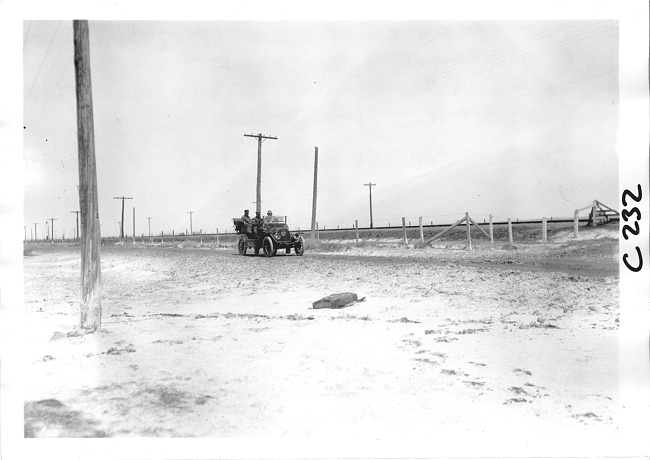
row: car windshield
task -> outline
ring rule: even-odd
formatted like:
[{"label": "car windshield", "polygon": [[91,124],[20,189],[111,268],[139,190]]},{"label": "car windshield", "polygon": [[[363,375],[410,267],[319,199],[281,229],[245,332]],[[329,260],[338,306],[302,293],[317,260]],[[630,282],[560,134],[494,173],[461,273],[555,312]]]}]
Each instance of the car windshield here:
[{"label": "car windshield", "polygon": [[272,232],[279,230],[283,228],[287,228],[286,224],[285,224],[282,222],[266,222],[266,224]]}]

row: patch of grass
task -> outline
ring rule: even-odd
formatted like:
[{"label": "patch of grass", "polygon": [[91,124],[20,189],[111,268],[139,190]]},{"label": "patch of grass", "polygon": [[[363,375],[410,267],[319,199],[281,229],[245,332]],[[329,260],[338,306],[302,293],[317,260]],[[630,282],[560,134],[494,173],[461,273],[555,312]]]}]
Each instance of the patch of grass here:
[{"label": "patch of grass", "polygon": [[457,335],[474,334],[479,332],[483,332],[489,330],[485,328],[474,329],[470,328],[468,329],[466,329],[456,332]]},{"label": "patch of grass", "polygon": [[402,318],[391,320],[387,321],[389,322],[394,323],[421,323],[419,322],[421,321],[411,320],[406,317],[402,317]]},{"label": "patch of grass", "polygon": [[413,360],[420,362],[428,363],[431,364],[436,365],[439,363],[436,361],[434,361],[430,359],[426,358],[416,358]]},{"label": "patch of grass", "polygon": [[81,412],[70,409],[63,403],[55,399],[45,399],[43,400],[26,402],[24,406],[24,438],[51,437],[88,438],[101,437],[107,437],[110,435],[98,428],[99,422],[85,417]]},{"label": "patch of grass", "polygon": [[508,389],[518,395],[526,395],[528,394],[523,388],[519,387],[511,387]]},{"label": "patch of grass", "polygon": [[435,330],[425,330],[424,333],[425,335],[436,334],[441,333],[441,330],[439,329]]},{"label": "patch of grass", "polygon": [[512,398],[507,400],[502,404],[509,405],[507,404],[520,403],[526,403],[526,402],[530,403],[532,401],[529,401],[524,398]]}]

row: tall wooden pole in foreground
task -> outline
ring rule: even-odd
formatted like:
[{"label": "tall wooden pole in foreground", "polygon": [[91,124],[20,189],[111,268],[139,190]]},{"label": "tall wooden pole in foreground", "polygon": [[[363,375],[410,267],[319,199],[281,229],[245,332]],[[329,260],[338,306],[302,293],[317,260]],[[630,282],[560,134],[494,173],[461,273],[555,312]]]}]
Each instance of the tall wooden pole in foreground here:
[{"label": "tall wooden pole in foreground", "polygon": [[89,28],[87,20],[73,20],[74,57],[77,107],[77,130],[78,146],[79,192],[81,223],[81,290],[80,327],[84,329],[98,330],[101,325],[101,261],[100,252],[101,242],[99,218],[94,136],[93,109],[90,64],[89,39]]},{"label": "tall wooden pole in foreground", "polygon": [[311,221],[311,239],[314,240],[316,239],[315,233],[316,231],[316,216],[317,194],[317,187],[318,165],[318,147],[315,147],[314,175],[313,194],[312,218]]}]

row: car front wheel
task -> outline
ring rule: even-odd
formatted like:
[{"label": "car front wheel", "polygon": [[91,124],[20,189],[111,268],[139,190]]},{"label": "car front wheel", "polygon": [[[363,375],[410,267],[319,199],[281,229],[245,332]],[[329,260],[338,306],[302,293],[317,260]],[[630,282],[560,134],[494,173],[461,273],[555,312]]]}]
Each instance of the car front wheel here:
[{"label": "car front wheel", "polygon": [[271,257],[275,252],[273,245],[273,242],[271,238],[267,236],[267,237],[264,238],[263,245],[263,251],[265,256],[267,257]]},{"label": "car front wheel", "polygon": [[294,247],[296,255],[301,256],[304,254],[304,240],[302,236],[299,236],[297,242],[296,242]]}]

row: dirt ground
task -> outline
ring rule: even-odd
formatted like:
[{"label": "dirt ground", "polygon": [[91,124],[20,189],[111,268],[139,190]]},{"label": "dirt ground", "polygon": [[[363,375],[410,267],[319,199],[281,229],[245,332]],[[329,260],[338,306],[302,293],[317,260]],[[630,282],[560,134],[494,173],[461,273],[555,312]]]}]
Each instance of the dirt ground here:
[{"label": "dirt ground", "polygon": [[[102,246],[102,330],[88,335],[79,330],[79,247],[59,245],[26,245],[24,261],[26,336],[25,437],[143,437],[345,439],[432,439],[432,446],[454,439],[484,439],[536,453],[618,453],[620,416],[618,352],[619,299],[616,228],[585,231],[577,241],[567,231],[555,233],[547,245],[531,240],[516,243],[516,247],[476,240],[469,252],[460,240],[439,241],[432,247],[383,239],[308,242],[306,255],[240,256],[231,242],[197,244],[111,245]],[[366,299],[341,309],[311,309],[312,302],[332,293],[348,291]]]}]

